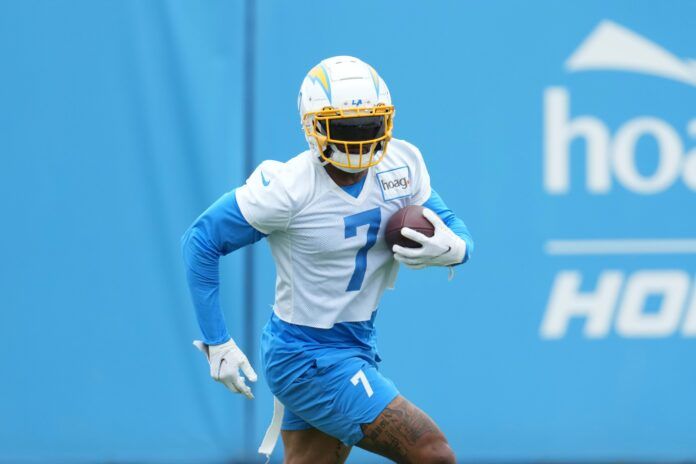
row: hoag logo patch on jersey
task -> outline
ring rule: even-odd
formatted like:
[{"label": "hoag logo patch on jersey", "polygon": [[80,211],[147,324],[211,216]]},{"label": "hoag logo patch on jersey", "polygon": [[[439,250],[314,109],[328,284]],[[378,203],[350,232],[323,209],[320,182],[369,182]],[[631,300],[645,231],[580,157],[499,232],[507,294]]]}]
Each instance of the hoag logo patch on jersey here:
[{"label": "hoag logo patch on jersey", "polygon": [[389,201],[411,196],[412,194],[412,185],[410,173],[408,166],[404,166],[377,173],[377,178],[385,201]]}]

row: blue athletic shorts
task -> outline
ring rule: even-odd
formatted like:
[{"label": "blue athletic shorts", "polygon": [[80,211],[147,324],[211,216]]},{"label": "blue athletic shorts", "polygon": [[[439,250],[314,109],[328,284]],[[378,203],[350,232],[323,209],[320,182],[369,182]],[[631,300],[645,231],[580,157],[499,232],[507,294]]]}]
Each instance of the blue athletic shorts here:
[{"label": "blue athletic shorts", "polygon": [[392,381],[382,375],[377,366],[379,359],[374,342],[374,320],[357,323],[338,324],[331,329],[315,329],[286,323],[273,315],[264,329],[262,340],[262,352],[266,377],[272,392],[285,406],[282,430],[300,430],[315,428],[340,440],[349,447],[363,439],[361,425],[373,422],[386,407],[399,393]]}]

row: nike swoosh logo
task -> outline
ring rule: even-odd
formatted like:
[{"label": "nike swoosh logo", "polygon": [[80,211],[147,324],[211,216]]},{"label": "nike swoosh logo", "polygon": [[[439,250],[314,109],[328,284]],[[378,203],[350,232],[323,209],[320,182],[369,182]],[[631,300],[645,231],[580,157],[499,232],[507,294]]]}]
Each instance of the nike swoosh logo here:
[{"label": "nike swoosh logo", "polygon": [[270,184],[270,180],[266,179],[263,172],[261,170],[262,183],[264,186],[268,186]]}]

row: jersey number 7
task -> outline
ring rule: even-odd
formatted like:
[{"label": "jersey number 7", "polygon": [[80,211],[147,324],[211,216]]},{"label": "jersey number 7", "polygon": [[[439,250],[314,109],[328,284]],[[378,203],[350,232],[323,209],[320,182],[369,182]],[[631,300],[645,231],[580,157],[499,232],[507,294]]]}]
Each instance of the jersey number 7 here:
[{"label": "jersey number 7", "polygon": [[381,212],[379,207],[359,213],[344,217],[345,235],[346,239],[357,236],[357,227],[365,225],[369,225],[365,245],[358,250],[355,259],[355,267],[353,273],[345,291],[359,291],[364,279],[367,263],[367,254],[370,248],[372,248],[376,242],[379,228],[381,223]]}]

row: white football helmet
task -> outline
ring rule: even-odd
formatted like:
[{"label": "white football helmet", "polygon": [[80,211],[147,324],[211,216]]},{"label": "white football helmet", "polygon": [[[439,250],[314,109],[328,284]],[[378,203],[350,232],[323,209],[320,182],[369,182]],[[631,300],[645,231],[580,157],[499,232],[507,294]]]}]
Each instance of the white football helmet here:
[{"label": "white football helmet", "polygon": [[388,144],[392,136],[394,110],[389,91],[384,81],[371,66],[356,58],[348,56],[336,56],[324,60],[310,70],[302,83],[298,99],[298,107],[306,139],[313,154],[345,171],[357,172],[379,163],[386,154]]}]

